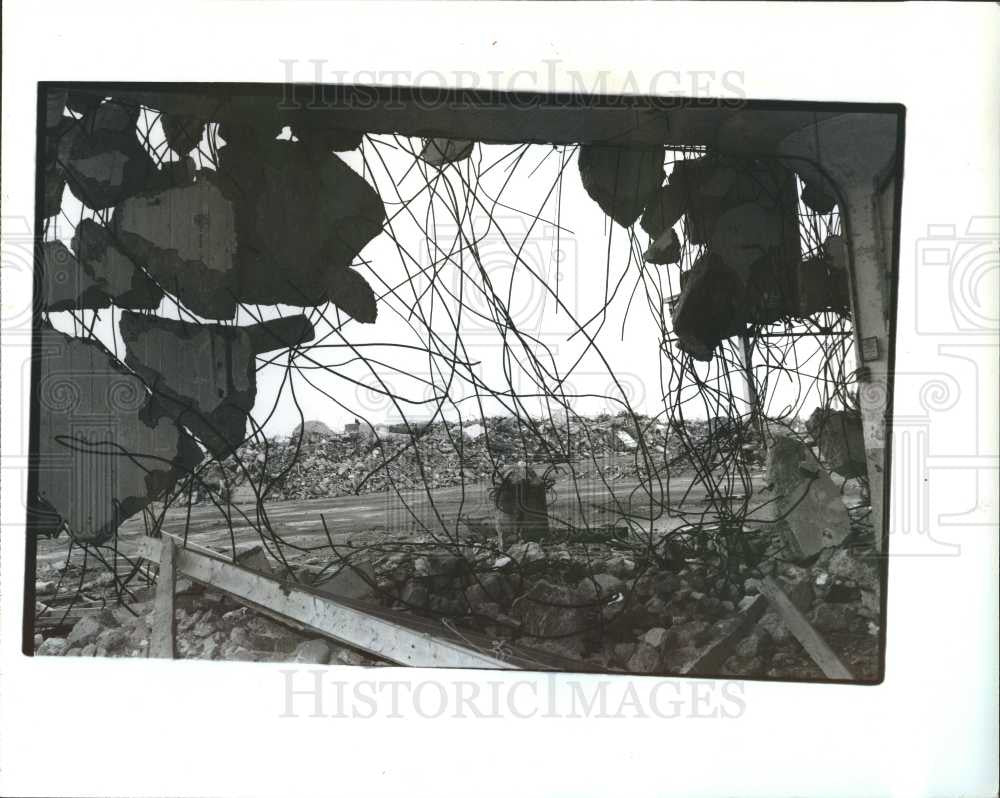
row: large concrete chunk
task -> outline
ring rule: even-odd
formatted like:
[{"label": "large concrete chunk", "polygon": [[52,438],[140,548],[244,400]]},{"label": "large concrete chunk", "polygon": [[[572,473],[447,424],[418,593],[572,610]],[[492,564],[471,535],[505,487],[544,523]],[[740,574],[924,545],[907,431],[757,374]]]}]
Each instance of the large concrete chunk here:
[{"label": "large concrete chunk", "polygon": [[651,197],[664,182],[664,152],[662,148],[640,149],[590,145],[580,147],[578,161],[582,183],[589,196],[596,201],[603,211],[623,227],[629,227],[637,221]]},{"label": "large concrete chunk", "polygon": [[598,623],[597,603],[575,590],[539,579],[526,593],[515,599],[512,605],[512,615],[522,622],[521,630],[527,635],[546,638],[559,638],[586,632]]},{"label": "large concrete chunk", "polygon": [[767,478],[773,499],[766,508],[775,529],[785,543],[789,556],[795,560],[809,559],[825,548],[840,545],[850,532],[850,520],[839,490],[805,444],[788,436],[776,436],[768,452]]},{"label": "large concrete chunk", "polygon": [[83,268],[66,246],[61,241],[50,241],[42,244],[42,282],[45,308],[49,311],[58,311],[78,309],[97,309],[110,307],[110,298]]},{"label": "large concrete chunk", "polygon": [[162,128],[169,147],[180,156],[184,156],[191,152],[201,141],[203,137],[206,123],[202,120],[191,116],[172,114],[162,114],[160,118]]},{"label": "large concrete chunk", "polygon": [[71,245],[85,273],[113,303],[120,307],[132,309],[157,309],[163,297],[163,291],[116,245],[110,231],[92,220],[86,219],[80,222],[74,234]]},{"label": "large concrete chunk", "polygon": [[664,185],[655,193],[643,212],[640,222],[642,229],[653,239],[659,238],[663,232],[673,227],[685,212],[685,200],[681,192],[674,185]]},{"label": "large concrete chunk", "polygon": [[141,416],[149,397],[141,380],[124,370],[99,343],[67,337],[47,326],[40,331],[41,373],[39,387],[39,464],[38,505],[53,508],[63,518],[76,541],[98,543],[108,539],[122,522],[172,486],[179,475],[193,468],[202,457],[199,449],[184,432],[167,419],[148,424]]},{"label": "large concrete chunk", "polygon": [[314,337],[313,327],[304,316],[289,317],[248,327],[229,327],[218,325],[200,325],[126,312],[120,320],[120,331],[126,346],[126,363],[142,377],[153,392],[153,399],[144,414],[152,421],[165,416],[188,428],[220,460],[232,454],[244,439],[247,414],[252,409],[256,395],[255,358],[258,353],[299,344]]},{"label": "large concrete chunk", "polygon": [[705,252],[682,277],[682,289],[679,299],[672,312],[672,324],[681,350],[702,361],[711,361],[714,350],[723,339],[740,333],[745,328],[740,322],[739,306],[743,299],[744,287],[737,276],[727,269],[721,258]]},{"label": "large concrete chunk", "polygon": [[65,171],[70,189],[76,198],[90,208],[103,209],[115,205],[143,188],[147,180],[156,170],[152,159],[139,143],[135,128],[138,111],[109,101],[95,108],[91,113],[76,122],[60,137],[58,155],[61,168]]},{"label": "large concrete chunk", "polygon": [[523,464],[509,467],[504,473],[500,482],[495,489],[495,501],[497,509],[496,524],[502,547],[519,540],[532,541],[543,539],[548,536],[549,529],[546,490],[545,482],[531,468]]},{"label": "large concrete chunk", "polygon": [[233,292],[236,282],[235,263],[237,244],[235,214],[232,204],[212,181],[204,179],[194,183],[132,197],[116,207],[112,222],[112,232],[119,247],[136,263],[145,268],[164,289],[174,294],[192,311],[205,318],[230,319],[234,317],[237,302]]},{"label": "large concrete chunk", "polygon": [[681,257],[681,243],[674,229],[667,229],[648,247],[643,257],[644,261],[656,265],[663,265],[680,262]]},{"label": "large concrete chunk", "polygon": [[358,321],[375,321],[375,297],[370,287],[361,275],[349,269],[355,257],[380,231],[386,217],[383,202],[369,184],[332,153],[315,151],[292,141],[256,141],[236,136],[237,143],[221,150],[220,183],[235,203],[238,243],[238,298],[248,303],[314,306],[330,300]]},{"label": "large concrete chunk", "polygon": [[828,468],[846,478],[864,476],[867,472],[862,426],[860,413],[823,408],[816,408],[806,423],[807,429],[818,445],[821,458]]}]

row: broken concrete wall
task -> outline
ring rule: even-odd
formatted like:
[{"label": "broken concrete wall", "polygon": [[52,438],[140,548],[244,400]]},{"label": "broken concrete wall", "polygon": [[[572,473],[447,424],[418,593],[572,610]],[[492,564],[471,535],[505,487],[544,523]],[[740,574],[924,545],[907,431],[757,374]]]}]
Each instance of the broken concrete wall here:
[{"label": "broken concrete wall", "polygon": [[166,418],[149,424],[141,415],[149,398],[142,381],[121,367],[112,355],[95,342],[72,338],[45,326],[40,333],[41,369],[39,388],[39,467],[38,500],[62,516],[77,541],[98,543],[108,539],[123,520],[134,514],[173,485],[177,478],[194,467],[203,455],[188,435]]}]

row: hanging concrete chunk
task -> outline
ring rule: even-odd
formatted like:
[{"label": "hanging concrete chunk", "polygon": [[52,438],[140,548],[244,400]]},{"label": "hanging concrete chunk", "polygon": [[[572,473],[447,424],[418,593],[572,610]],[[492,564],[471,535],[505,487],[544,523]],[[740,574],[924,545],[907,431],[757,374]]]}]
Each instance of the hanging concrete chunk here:
[{"label": "hanging concrete chunk", "polygon": [[110,298],[82,267],[67,247],[61,241],[50,241],[42,244],[43,254],[42,271],[45,308],[49,311],[58,311],[78,309],[97,309],[110,307]]},{"label": "hanging concrete chunk", "polygon": [[120,322],[120,331],[126,346],[126,364],[142,377],[154,395],[144,414],[152,423],[165,416],[188,428],[220,460],[232,454],[245,438],[246,418],[253,406],[256,393],[255,356],[264,352],[297,345],[313,338],[313,327],[304,316],[292,316],[247,327],[193,324],[125,311]]},{"label": "hanging concrete chunk", "polygon": [[806,428],[818,445],[821,459],[831,470],[846,478],[852,478],[866,475],[867,470],[862,427],[860,414],[851,411],[833,410],[826,408],[816,408],[806,423]]},{"label": "hanging concrete chunk", "polygon": [[106,228],[91,220],[85,219],[77,226],[71,245],[87,277],[92,280],[106,298],[119,307],[134,309],[157,309],[163,297],[163,293],[151,279],[125,254],[116,245],[111,234]]},{"label": "hanging concrete chunk", "polygon": [[673,328],[678,340],[678,348],[701,361],[710,361],[715,349],[722,340],[742,332],[744,325],[740,323],[739,306],[743,298],[744,287],[737,276],[730,271],[719,257],[705,252],[681,279],[682,291],[672,313]]},{"label": "hanging concrete chunk", "polygon": [[314,306],[331,301],[358,321],[373,322],[377,314],[373,291],[362,276],[350,268],[354,258],[381,230],[385,217],[384,204],[369,184],[336,156],[327,152],[317,153],[295,142],[273,141],[251,143],[251,137],[237,137],[238,144],[221,149],[220,184],[235,203],[238,246],[238,299],[248,303]]},{"label": "hanging concrete chunk", "polygon": [[679,262],[681,257],[681,243],[674,229],[667,229],[649,246],[643,256],[645,262],[657,265],[663,265]]},{"label": "hanging concrete chunk", "polygon": [[143,189],[147,179],[156,171],[154,162],[140,144],[136,134],[137,111],[108,101],[78,121],[61,137],[58,156],[60,165],[65,172],[70,189],[76,198],[90,208],[103,209],[114,205]]},{"label": "hanging concrete chunk", "polygon": [[196,118],[184,115],[169,114],[163,113],[160,118],[161,125],[169,147],[180,156],[185,156],[193,150],[202,140],[205,128],[205,121]]},{"label": "hanging concrete chunk", "polygon": [[419,157],[431,166],[441,166],[461,161],[469,157],[474,147],[474,142],[465,140],[456,140],[444,138],[424,139],[423,146]]},{"label": "hanging concrete chunk", "polygon": [[145,268],[160,286],[174,295],[193,312],[205,318],[233,319],[238,299],[233,295],[236,282],[235,265],[237,243],[235,213],[231,202],[211,180],[202,179],[192,184],[139,195],[130,198],[116,207],[112,220],[111,231],[119,248],[137,264]]},{"label": "hanging concrete chunk", "polygon": [[52,508],[66,523],[73,537],[80,542],[99,543],[109,539],[120,523],[172,487],[178,477],[194,467],[203,456],[190,437],[167,419],[149,423],[141,417],[149,397],[141,380],[126,371],[99,343],[68,337],[47,326],[40,333],[41,371],[39,386],[39,506]]},{"label": "hanging concrete chunk", "polygon": [[102,103],[104,98],[97,95],[81,91],[68,90],[66,98],[66,107],[78,114],[85,115],[92,112]]},{"label": "hanging concrete chunk", "polygon": [[637,221],[650,198],[664,182],[663,160],[664,153],[662,148],[648,149],[630,149],[619,147],[584,145],[579,150],[578,165],[583,185],[589,196],[596,201],[603,211],[623,227],[629,227]]},{"label": "hanging concrete chunk", "polygon": [[662,233],[671,228],[679,221],[685,210],[684,197],[676,187],[671,185],[664,185],[655,193],[643,212],[640,222],[641,227],[651,238],[656,239],[660,237]]},{"label": "hanging concrete chunk", "polygon": [[798,299],[798,315],[805,316],[828,310],[846,314],[849,309],[848,287],[846,271],[836,269],[831,258],[824,255],[820,255],[802,261],[799,265],[797,277]]},{"label": "hanging concrete chunk", "polygon": [[768,452],[767,478],[771,501],[765,508],[769,520],[786,545],[790,557],[795,560],[804,560],[816,555],[824,548],[840,545],[850,532],[850,520],[838,489],[807,446],[792,437],[776,436]]},{"label": "hanging concrete chunk", "polygon": [[816,181],[804,183],[801,196],[803,203],[809,208],[815,212],[821,214],[828,214],[833,210],[836,204],[836,200],[834,196],[823,189]]}]

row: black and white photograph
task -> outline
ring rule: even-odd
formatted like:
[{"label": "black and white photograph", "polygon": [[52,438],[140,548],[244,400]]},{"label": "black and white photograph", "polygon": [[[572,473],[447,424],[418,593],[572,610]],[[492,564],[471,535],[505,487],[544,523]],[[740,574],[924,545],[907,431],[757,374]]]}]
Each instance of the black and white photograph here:
[{"label": "black and white photograph", "polygon": [[[664,15],[662,69],[570,63],[529,34],[536,62],[494,71],[492,49],[515,28],[513,17],[458,51],[482,63],[450,72],[448,49],[368,50],[367,71],[291,36],[282,21],[475,13],[471,3],[283,3],[275,36],[302,49],[240,56],[221,66],[154,70],[93,53],[101,69],[43,69],[4,104],[4,655],[51,684],[78,684],[76,713],[149,673],[149,689],[127,688],[143,722],[72,720],[77,737],[149,733],[148,745],[172,756],[188,746],[182,726],[142,707],[154,699],[187,708],[198,740],[215,716],[248,733],[258,715],[296,734],[353,737],[364,750],[350,768],[381,750],[375,728],[396,720],[383,779],[373,771],[348,792],[399,791],[412,757],[455,759],[489,718],[519,725],[483,738],[480,791],[607,795],[613,782],[518,769],[519,736],[546,717],[573,724],[588,746],[629,726],[628,735],[696,732],[702,747],[775,737],[771,758],[832,767],[844,736],[872,733],[878,722],[916,729],[916,698],[886,697],[924,672],[927,690],[979,691],[969,730],[984,745],[948,783],[970,796],[996,780],[998,182],[993,161],[921,128],[934,105],[912,101],[906,90],[837,91],[837,76],[819,70],[812,91],[756,88],[750,69],[706,69],[670,55],[669,20],[702,11],[683,3],[481,3],[476,18],[584,13]],[[953,794],[918,768],[909,780],[801,776],[800,790],[760,774],[745,789],[718,776],[669,794]],[[927,178],[950,169],[995,190],[979,213],[953,219],[934,215],[953,193]],[[271,776],[85,794],[274,794]],[[982,21],[968,59],[999,39],[997,10],[988,4],[959,13],[966,30]],[[999,132],[996,96],[968,95],[986,141]],[[225,711],[182,686],[218,684],[248,715]],[[449,749],[432,746],[431,720],[462,720]],[[200,4],[210,16],[272,5],[241,2]],[[393,71],[404,52],[442,69]],[[814,69],[808,42],[796,41],[800,69]],[[267,70],[236,67],[240,58],[267,60]]]}]

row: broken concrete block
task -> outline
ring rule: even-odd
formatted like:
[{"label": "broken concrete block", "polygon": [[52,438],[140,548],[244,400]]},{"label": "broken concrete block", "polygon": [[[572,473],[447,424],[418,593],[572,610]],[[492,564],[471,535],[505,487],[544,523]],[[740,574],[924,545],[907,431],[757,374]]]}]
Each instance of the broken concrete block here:
[{"label": "broken concrete block", "polygon": [[220,460],[232,454],[245,438],[246,418],[254,403],[256,392],[255,356],[264,352],[297,345],[313,338],[314,330],[308,319],[301,315],[278,319],[247,327],[193,324],[124,311],[120,323],[120,331],[126,346],[126,362],[150,387],[154,395],[144,414],[151,422],[165,416],[188,428]]},{"label": "broken concrete block", "polygon": [[79,201],[93,209],[107,208],[142,190],[149,176],[156,171],[154,162],[139,142],[136,133],[137,110],[109,101],[97,107],[89,114],[76,122],[60,137],[58,155],[60,165],[66,174],[70,190]]},{"label": "broken concrete block", "polygon": [[862,425],[860,414],[852,411],[836,411],[828,409],[816,408],[806,423],[806,428],[818,445],[821,460],[826,464],[828,468],[846,478],[864,476],[867,472],[867,468]]},{"label": "broken concrete block", "polygon": [[355,256],[380,232],[385,218],[384,204],[369,184],[336,156],[328,152],[317,153],[296,142],[272,141],[222,148],[219,176],[220,185],[234,201],[236,214],[238,271],[237,298],[246,303],[316,306],[330,300],[358,321],[374,322],[376,313],[374,292],[361,275],[350,268]]},{"label": "broken concrete block", "polygon": [[49,241],[42,244],[42,271],[45,308],[49,311],[58,311],[78,309],[97,309],[110,307],[110,298],[84,269],[66,246],[61,241]]},{"label": "broken concrete block", "polygon": [[237,244],[235,214],[231,203],[211,180],[203,179],[190,185],[142,194],[128,199],[114,209],[111,230],[118,247],[136,263],[145,268],[164,289],[172,293],[193,312],[205,318],[230,319],[234,317],[237,303],[234,293],[236,282],[235,264]]},{"label": "broken concrete block", "polygon": [[768,451],[767,477],[772,499],[765,508],[775,529],[783,540],[792,559],[805,560],[816,555],[824,548],[840,545],[850,532],[850,520],[839,490],[805,444],[791,437],[776,435]]},{"label": "broken concrete block", "polygon": [[371,598],[375,595],[376,575],[370,562],[358,559],[337,569],[332,569],[316,577],[310,584],[311,589],[322,594],[334,597],[362,600]]},{"label": "broken concrete block", "polygon": [[640,222],[642,229],[653,239],[659,238],[663,233],[671,228],[679,221],[685,210],[685,203],[684,198],[676,186],[664,185],[653,195],[643,212]]},{"label": "broken concrete block", "polygon": [[163,113],[160,117],[161,125],[169,147],[180,156],[187,156],[202,140],[205,129],[205,121],[194,117],[183,115]]},{"label": "broken concrete block", "polygon": [[539,637],[562,637],[585,632],[597,622],[597,613],[592,601],[572,589],[543,580],[539,580],[525,593],[514,600],[511,610],[513,616],[522,622],[521,630],[527,635]]},{"label": "broken concrete block", "polygon": [[657,265],[663,265],[680,262],[681,257],[681,243],[674,229],[668,229],[659,236],[647,249],[643,257],[645,262]]},{"label": "broken concrete block", "polygon": [[773,250],[781,247],[787,233],[784,228],[787,218],[760,203],[744,203],[721,210],[715,219],[707,243],[710,252],[722,258],[728,268],[739,276],[744,283],[748,281],[750,266]]},{"label": "broken concrete block", "polygon": [[797,278],[798,302],[797,315],[806,316],[828,310],[840,313],[847,313],[849,306],[847,275],[845,271],[839,271],[833,268],[830,259],[824,256],[805,259],[799,264]]},{"label": "broken concrete block", "polygon": [[289,658],[290,662],[302,664],[328,664],[332,650],[330,645],[326,640],[318,639],[314,639],[305,641],[298,645]]},{"label": "broken concrete block", "polygon": [[262,545],[258,544],[254,544],[241,550],[237,550],[234,562],[241,567],[260,573],[266,576],[272,576],[275,570]]},{"label": "broken concrete block", "polygon": [[828,192],[819,184],[814,181],[804,183],[801,198],[804,204],[813,211],[820,214],[827,214],[831,212],[836,205],[836,199],[833,194]]},{"label": "broken concrete block", "polygon": [[474,147],[475,142],[463,140],[456,140],[444,138],[425,139],[419,157],[430,165],[439,167],[451,163],[459,162],[468,158]]},{"label": "broken concrete block", "polygon": [[141,380],[124,369],[99,343],[65,336],[46,325],[40,333],[41,371],[39,386],[39,458],[38,499],[58,512],[77,541],[97,543],[108,539],[122,521],[145,507],[149,502],[173,486],[178,476],[189,471],[201,460],[201,452],[188,435],[167,419],[147,423],[141,416],[149,397]]},{"label": "broken concrete block", "polygon": [[549,532],[546,489],[544,481],[537,475],[533,469],[523,464],[507,468],[495,489],[496,523],[502,547],[517,541],[536,541],[546,538]]},{"label": "broken concrete block", "polygon": [[744,287],[737,276],[727,269],[723,261],[710,253],[704,253],[682,278],[682,292],[672,312],[673,328],[678,340],[679,348],[699,360],[706,361],[711,360],[714,350],[722,340],[740,333],[746,326],[741,322],[740,303],[743,299]]},{"label": "broken concrete block", "polygon": [[621,147],[590,145],[582,145],[579,150],[578,165],[583,185],[588,194],[608,216],[624,227],[629,227],[639,218],[651,197],[664,182],[663,160],[664,153],[662,148],[644,149],[629,149]]},{"label": "broken concrete block", "polygon": [[130,309],[157,309],[163,297],[163,292],[115,243],[111,234],[106,228],[89,219],[80,222],[74,234],[71,245],[79,260],[83,270],[105,296],[117,306]]}]

